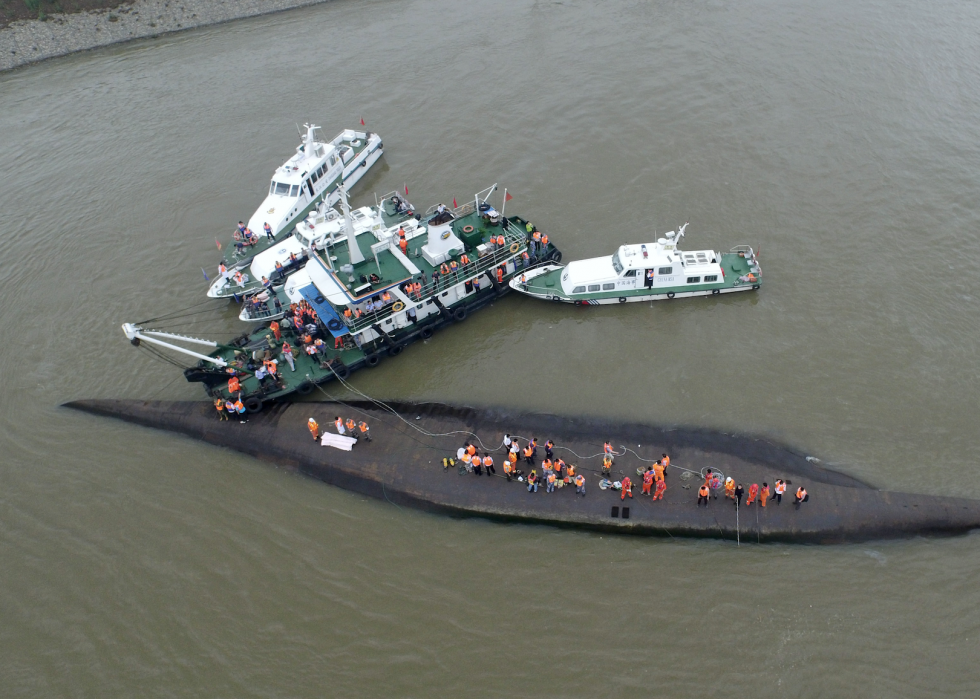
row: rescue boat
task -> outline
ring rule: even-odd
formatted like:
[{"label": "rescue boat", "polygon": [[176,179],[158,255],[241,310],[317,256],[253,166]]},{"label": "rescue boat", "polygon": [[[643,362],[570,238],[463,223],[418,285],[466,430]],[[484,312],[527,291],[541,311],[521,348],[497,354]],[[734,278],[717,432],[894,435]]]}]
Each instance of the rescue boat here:
[{"label": "rescue boat", "polygon": [[[312,220],[312,235],[320,242],[307,249],[309,259],[304,268],[288,277],[282,321],[261,324],[224,343],[159,331],[128,322],[121,327],[133,345],[159,348],[193,358],[197,362],[183,371],[187,381],[203,383],[210,397],[240,397],[249,411],[258,412],[266,401],[312,392],[317,385],[335,379],[344,380],[356,369],[377,366],[384,357],[397,357],[412,341],[429,339],[443,326],[464,321],[469,315],[509,291],[508,280],[533,268],[528,252],[530,223],[518,216],[505,217],[503,202],[499,211],[489,200],[498,188],[496,183],[459,207],[436,206],[398,225],[357,227],[341,187],[344,230],[354,234],[317,236],[328,228],[327,221]],[[551,242],[540,252],[542,259],[561,257]],[[310,220],[297,229],[299,237],[311,235]],[[260,376],[271,366],[275,377]],[[303,302],[299,313],[288,305]],[[187,345],[197,345],[202,351],[191,350]]]},{"label": "rescue boat", "polygon": [[583,305],[600,305],[726,294],[760,289],[762,281],[758,254],[749,245],[738,245],[726,253],[712,250],[683,251],[678,247],[689,224],[685,223],[676,231],[672,231],[650,243],[620,246],[612,255],[570,262],[565,265],[547,264],[516,276],[509,281],[511,288],[523,294],[545,300]]},{"label": "rescue boat", "polygon": [[[308,261],[310,248],[322,248],[326,240],[335,241],[347,236],[346,218],[325,200],[319,202],[295,227],[292,233],[243,264],[230,269],[219,265],[219,276],[210,286],[206,295],[212,298],[238,298],[250,296],[283,284],[286,277],[304,267]],[[417,223],[411,217],[414,212],[408,202],[394,192],[387,195],[374,207],[365,206],[351,211],[350,219],[356,234]],[[338,190],[337,201],[342,191]]]},{"label": "rescue boat", "polygon": [[325,141],[318,135],[319,125],[304,124],[306,132],[295,152],[273,175],[266,198],[250,218],[243,230],[239,227],[234,231],[232,245],[224,263],[232,273],[244,269],[255,255],[272,246],[282,242],[298,220],[302,220],[318,202],[325,202],[329,208],[338,202],[340,185],[349,188],[358,182],[383,154],[383,144],[380,136],[376,133],[346,129],[331,140]]}]

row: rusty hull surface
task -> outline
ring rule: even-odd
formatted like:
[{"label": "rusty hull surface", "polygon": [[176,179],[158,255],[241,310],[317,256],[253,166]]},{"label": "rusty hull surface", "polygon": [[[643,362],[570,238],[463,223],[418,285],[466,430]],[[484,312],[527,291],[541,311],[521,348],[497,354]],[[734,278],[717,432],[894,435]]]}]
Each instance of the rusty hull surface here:
[{"label": "rusty hull surface", "polygon": [[[241,424],[236,420],[219,421],[210,402],[80,400],[65,404],[70,408],[175,432],[250,455],[351,491],[435,513],[642,535],[711,537],[752,542],[836,543],[924,535],[958,535],[980,526],[980,501],[880,491],[844,474],[815,465],[783,445],[755,437],[695,429],[668,429],[639,424],[616,424],[593,419],[475,409],[436,404],[391,403],[405,421],[369,402],[275,404]],[[502,449],[497,451],[505,431],[523,438],[537,437],[541,446],[549,437],[558,445],[556,453],[587,476],[587,496],[576,495],[573,486],[530,494],[524,484],[502,478]],[[565,449],[585,457],[599,454],[608,438],[619,452],[624,444],[648,460],[669,452],[672,461],[663,502],[642,495],[636,468],[644,464],[631,454],[616,458],[613,477],[631,476],[634,497],[621,501],[619,492],[598,488],[601,458],[579,458]],[[700,478],[683,479],[681,467],[699,472],[713,467],[746,486],[767,481],[772,489],[776,477],[791,481],[781,506],[771,500],[766,508],[742,505],[739,511],[721,495],[704,507],[695,506]],[[314,416],[323,431],[332,430],[335,415],[368,420],[374,442],[357,444],[351,453],[318,445],[307,431],[307,419]],[[459,475],[456,469],[444,470],[441,459],[455,454],[464,441],[475,441],[470,432],[477,434],[494,456],[498,476]],[[801,484],[809,491],[810,501],[795,507],[790,495]],[[622,506],[629,507],[628,519],[623,517]],[[435,436],[427,436],[413,428],[418,427]]]}]

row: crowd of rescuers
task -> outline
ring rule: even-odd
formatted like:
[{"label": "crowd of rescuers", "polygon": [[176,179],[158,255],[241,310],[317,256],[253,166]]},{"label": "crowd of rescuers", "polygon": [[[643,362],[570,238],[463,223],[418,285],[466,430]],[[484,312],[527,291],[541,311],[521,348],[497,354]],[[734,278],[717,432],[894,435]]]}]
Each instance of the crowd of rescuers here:
[{"label": "crowd of rescuers", "polygon": [[[357,421],[349,417],[345,419],[340,416],[336,416],[334,423],[335,429],[340,436],[348,436],[358,441],[363,440],[366,442],[372,442],[370,427],[367,422],[363,420]],[[308,420],[307,426],[314,441],[319,443],[321,438],[320,426],[312,416]]]},{"label": "crowd of rescuers", "polygon": [[[228,396],[242,393],[241,381],[248,376],[253,376],[258,380],[260,389],[267,391],[285,388],[282,372],[287,365],[291,373],[296,371],[296,358],[303,354],[322,366],[328,358],[328,347],[322,338],[315,311],[306,300],[292,304],[282,322],[272,321],[269,325],[269,334],[265,335],[266,348],[252,351],[237,350],[226,371],[229,375],[227,388]],[[226,419],[232,413],[224,413],[218,406],[218,398],[214,398],[220,419]],[[334,339],[334,349],[343,349],[342,339]]]},{"label": "crowd of rescuers", "polygon": [[[516,479],[527,484],[528,493],[536,493],[542,484],[548,494],[559,488],[575,484],[577,494],[586,495],[586,479],[574,464],[570,464],[554,454],[555,444],[550,438],[544,445],[545,457],[541,464],[541,475],[537,473],[538,440],[534,437],[522,447],[517,439],[505,434],[503,440],[504,456],[502,462],[503,475],[508,482]],[[443,458],[444,470],[456,466],[460,474],[469,473],[476,475],[496,475],[495,463],[489,451],[481,452],[469,441],[457,450],[456,456]],[[652,497],[653,501],[662,500],[666,489],[666,478],[670,463],[669,454],[663,453],[661,457],[643,470],[641,478],[642,485],[641,494]],[[697,506],[707,505],[710,497],[718,498],[711,491],[720,489],[721,481],[712,469],[708,469],[698,492]],[[772,493],[767,482],[763,482],[761,490],[757,483],[750,485],[746,506],[751,506],[758,500],[759,506],[764,508]],[[601,475],[604,480],[610,478],[616,454],[610,441],[603,444],[603,457]],[[725,497],[733,500],[738,507],[741,503],[745,488],[729,477],[725,482]],[[620,499],[633,498],[633,482],[627,475],[621,480]],[[780,505],[787,486],[786,481],[778,478],[775,482],[775,501]],[[801,486],[796,491],[794,503],[798,505],[809,500],[807,490]],[[531,467],[527,475],[521,469],[521,460],[525,468]]]}]

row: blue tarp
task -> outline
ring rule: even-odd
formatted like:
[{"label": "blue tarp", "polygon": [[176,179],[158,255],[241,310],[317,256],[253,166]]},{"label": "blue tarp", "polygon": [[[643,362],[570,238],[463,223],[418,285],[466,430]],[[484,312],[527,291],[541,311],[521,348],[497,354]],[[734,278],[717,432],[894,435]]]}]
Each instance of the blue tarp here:
[{"label": "blue tarp", "polygon": [[[317,313],[321,321],[326,327],[333,337],[338,338],[349,333],[349,331],[335,310],[323,296],[319,289],[314,284],[310,284],[300,289],[300,292],[304,299],[307,300]],[[339,324],[339,330],[334,330],[330,329],[329,324],[330,319],[336,319]]]}]

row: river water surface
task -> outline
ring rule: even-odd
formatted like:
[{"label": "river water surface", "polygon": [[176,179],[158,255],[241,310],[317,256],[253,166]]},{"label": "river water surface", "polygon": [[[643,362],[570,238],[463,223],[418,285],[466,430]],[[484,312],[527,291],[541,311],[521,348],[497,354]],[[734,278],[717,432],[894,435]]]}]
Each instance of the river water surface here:
[{"label": "river water surface", "polygon": [[[407,184],[417,206],[465,198],[497,181],[515,195],[507,210],[527,216],[551,234],[567,260],[608,253],[623,242],[643,242],[690,219],[688,248],[760,247],[766,285],[759,294],[599,309],[559,307],[512,296],[354,381],[377,397],[438,400],[754,432],[787,442],[881,488],[977,497],[980,307],[980,122],[980,5],[967,2],[532,2],[340,1],[68,57],[0,76],[0,324],[3,328],[0,497],[0,695],[21,697],[600,696],[976,696],[980,688],[980,540],[977,536],[824,547],[623,538],[437,517],[362,498],[187,439],[62,410],[59,403],[81,397],[200,399],[203,391],[127,344],[118,325],[200,303],[206,287],[200,268],[218,262],[214,242],[259,205],[273,169],[297,146],[295,124],[314,119],[328,136],[363,119],[384,137],[387,156],[356,188],[355,204]],[[233,309],[217,303],[186,319],[183,331],[220,338],[241,331]]]}]

